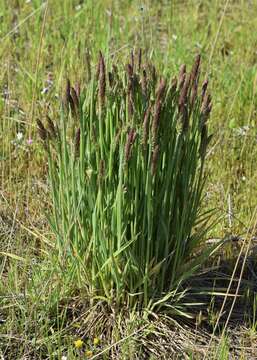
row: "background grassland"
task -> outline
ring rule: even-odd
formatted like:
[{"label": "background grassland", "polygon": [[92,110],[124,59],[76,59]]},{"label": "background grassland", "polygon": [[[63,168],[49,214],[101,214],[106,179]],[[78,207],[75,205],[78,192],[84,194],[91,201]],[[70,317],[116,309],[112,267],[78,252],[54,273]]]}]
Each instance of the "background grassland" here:
[{"label": "background grassland", "polygon": [[[210,121],[210,129],[214,134],[207,159],[206,209],[215,208],[219,209],[220,221],[208,236],[220,238],[230,235],[245,236],[249,229],[257,202],[257,60],[257,1],[226,1],[217,0],[169,1],[96,1],[50,0],[43,4],[39,1],[0,0],[0,56],[1,68],[0,79],[2,95],[0,101],[0,172],[1,176],[0,201],[0,250],[1,254],[0,313],[0,348],[6,359],[32,358],[56,353],[56,358],[61,357],[62,350],[72,346],[73,337],[79,333],[78,329],[69,325],[68,335],[63,335],[61,329],[65,328],[64,320],[71,309],[66,296],[70,296],[71,283],[60,283],[55,269],[49,270],[46,263],[42,269],[40,263],[51,250],[51,233],[46,221],[45,213],[50,206],[46,182],[46,170],[43,153],[35,132],[35,119],[42,117],[49,101],[57,107],[56,95],[60,94],[66,77],[87,82],[87,52],[91,53],[92,63],[96,64],[99,49],[103,51],[108,59],[116,61],[127,58],[132,48],[142,48],[164,74],[174,74],[183,62],[191,66],[194,55],[200,52],[202,56],[202,74],[209,74],[214,107]],[[137,321],[132,317],[123,330],[116,333],[128,335],[131,342],[124,341],[122,346],[124,354],[132,353],[126,358],[134,359],[133,349],[137,340]],[[256,319],[247,324],[252,330],[240,335],[247,338],[248,345],[243,344],[235,358],[250,358],[245,349],[253,346],[256,327]],[[238,256],[241,242],[236,245],[227,244],[223,249],[220,260]],[[228,359],[229,337],[223,339],[219,357]],[[42,92],[50,78],[54,81],[48,93]],[[31,269],[38,269],[38,279],[31,280]],[[73,293],[74,305],[80,310],[81,303]],[[20,131],[24,138],[18,142],[17,135]],[[51,321],[55,316],[57,323],[54,328]],[[87,318],[90,324],[93,314]],[[26,142],[32,138],[32,145]],[[118,336],[112,342],[121,340]],[[189,348],[194,349],[191,342]]]}]

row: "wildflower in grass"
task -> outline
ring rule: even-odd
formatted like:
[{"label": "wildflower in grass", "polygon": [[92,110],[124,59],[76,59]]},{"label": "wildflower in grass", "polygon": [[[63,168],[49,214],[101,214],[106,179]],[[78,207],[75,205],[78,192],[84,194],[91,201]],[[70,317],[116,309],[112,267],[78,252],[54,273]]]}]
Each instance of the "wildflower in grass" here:
[{"label": "wildflower in grass", "polygon": [[22,132],[18,132],[16,136],[17,136],[17,140],[19,141],[22,141],[23,137],[23,133]]},{"label": "wildflower in grass", "polygon": [[74,341],[74,345],[76,349],[81,349],[83,347],[84,343],[81,339],[76,340]]},{"label": "wildflower in grass", "polygon": [[93,342],[94,346],[98,346],[100,343],[100,339],[97,337],[96,336],[93,340]]},{"label": "wildflower in grass", "polygon": [[27,141],[28,146],[29,145],[32,145],[33,141],[30,137]]},{"label": "wildflower in grass", "polygon": [[93,356],[93,352],[91,350],[87,350],[85,353],[86,357],[89,358]]}]

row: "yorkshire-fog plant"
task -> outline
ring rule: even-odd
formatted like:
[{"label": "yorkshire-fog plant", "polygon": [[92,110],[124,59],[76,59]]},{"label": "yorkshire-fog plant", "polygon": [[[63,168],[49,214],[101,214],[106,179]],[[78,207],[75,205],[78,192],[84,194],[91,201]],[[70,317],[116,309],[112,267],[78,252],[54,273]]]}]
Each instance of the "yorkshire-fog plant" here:
[{"label": "yorkshire-fog plant", "polygon": [[68,79],[59,119],[53,122],[48,115],[44,124],[38,119],[38,131],[48,155],[48,162],[53,208],[51,224],[56,235],[57,261],[63,271],[70,272],[78,282],[86,287],[92,299],[103,299],[117,306],[125,303],[152,308],[166,304],[172,308],[172,301],[184,294],[180,285],[194,273],[210,253],[201,244],[206,230],[208,215],[201,215],[200,208],[203,192],[204,176],[203,172],[206,150],[210,137],[207,132],[207,122],[211,109],[211,97],[207,89],[208,81],[199,86],[200,66],[200,56],[196,56],[191,70],[186,73],[186,66],[182,65],[177,77],[166,79],[159,77],[154,66],[148,63],[143,66],[141,50],[137,56],[131,55],[130,63],[126,67],[115,64],[107,70],[104,58],[101,52],[95,74],[82,90],[78,85],[72,87]]}]

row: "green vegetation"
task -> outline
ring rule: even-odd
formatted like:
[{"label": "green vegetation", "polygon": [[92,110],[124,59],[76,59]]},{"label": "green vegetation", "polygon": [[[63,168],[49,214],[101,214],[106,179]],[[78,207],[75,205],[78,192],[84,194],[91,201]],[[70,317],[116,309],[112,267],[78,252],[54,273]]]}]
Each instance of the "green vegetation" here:
[{"label": "green vegetation", "polygon": [[[0,357],[7,359],[77,359],[82,358],[115,359],[204,359],[253,359],[256,352],[256,276],[257,146],[257,55],[256,51],[257,5],[254,1],[135,1],[116,0],[86,1],[38,1],[0,0],[1,83],[0,160],[1,187],[0,192]],[[201,83],[208,77],[213,107],[208,124],[211,142],[204,130],[211,107],[208,93],[201,99]],[[198,77],[197,54],[201,54],[201,72],[197,99],[192,99]],[[189,75],[184,77],[184,62]],[[177,84],[172,78],[179,73]]]}]

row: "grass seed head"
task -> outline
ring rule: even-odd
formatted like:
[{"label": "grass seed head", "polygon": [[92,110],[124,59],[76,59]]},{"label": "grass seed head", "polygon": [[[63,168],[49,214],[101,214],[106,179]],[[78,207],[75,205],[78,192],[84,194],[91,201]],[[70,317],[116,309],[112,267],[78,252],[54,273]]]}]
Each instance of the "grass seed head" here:
[{"label": "grass seed head", "polygon": [[143,149],[146,150],[147,146],[148,139],[149,135],[149,123],[151,111],[151,107],[149,105],[146,111],[144,116],[143,127],[143,137],[142,141]]},{"label": "grass seed head", "polygon": [[142,50],[140,47],[138,55],[138,72],[142,71],[141,70],[142,60]]},{"label": "grass seed head", "polygon": [[100,51],[99,62],[100,65],[99,70],[99,97],[101,108],[103,108],[105,102],[106,84],[106,70],[104,58],[101,52]]},{"label": "grass seed head", "polygon": [[201,58],[200,54],[199,54],[195,57],[195,61],[194,61],[190,75],[191,79],[189,80],[191,80],[191,84],[193,84],[196,80],[197,82],[198,76],[199,78],[199,73]]},{"label": "grass seed head", "polygon": [[202,101],[204,99],[206,91],[207,91],[208,83],[208,79],[205,79],[202,85],[202,95],[201,93]]},{"label": "grass seed head", "polygon": [[51,118],[47,115],[46,114],[46,119],[48,127],[49,133],[51,138],[53,139],[57,138],[57,135],[56,128]]},{"label": "grass seed head", "polygon": [[80,127],[79,127],[76,132],[75,135],[74,145],[75,153],[75,157],[78,157],[80,152],[80,141],[81,133],[80,135],[81,130],[80,132]]},{"label": "grass seed head", "polygon": [[71,87],[70,90],[70,95],[72,100],[72,104],[71,109],[72,109],[74,114],[78,115],[79,109],[79,99],[77,93],[77,91],[73,88],[75,87]]},{"label": "grass seed head", "polygon": [[166,83],[164,79],[162,78],[160,82],[159,86],[156,93],[156,98],[157,100],[156,99],[157,103],[159,100],[162,101],[164,96],[166,87]]},{"label": "grass seed head", "polygon": [[160,121],[161,113],[162,106],[161,99],[157,100],[156,100],[154,116],[152,126],[152,134],[153,144],[156,145],[158,136],[159,125]]},{"label": "grass seed head", "polygon": [[159,145],[156,145],[154,148],[152,156],[152,161],[151,165],[152,175],[154,176],[156,173],[157,166],[159,155]]},{"label": "grass seed head", "polygon": [[104,179],[105,171],[105,163],[103,159],[101,159],[99,165],[99,171],[98,175],[99,183]]},{"label": "grass seed head", "polygon": [[134,52],[132,48],[131,55],[131,63],[132,69],[134,72]]},{"label": "grass seed head", "polygon": [[136,138],[136,131],[133,127],[132,129],[130,129],[127,137],[127,141],[125,147],[125,157],[127,163],[130,160],[132,152],[132,148]]},{"label": "grass seed head", "polygon": [[38,132],[39,136],[44,143],[47,139],[49,135],[48,132],[44,126],[41,120],[39,119],[35,120],[37,121]]},{"label": "grass seed head", "polygon": [[179,108],[179,112],[182,113],[183,113],[183,108],[187,106],[187,102],[188,94],[190,83],[190,74],[187,74],[182,88],[180,93],[179,100],[179,104],[178,102]]},{"label": "grass seed head", "polygon": [[181,89],[183,88],[181,87],[183,87],[186,75],[186,65],[184,64],[183,63],[180,67],[178,78],[178,88]]},{"label": "grass seed head", "polygon": [[144,97],[147,97],[147,91],[148,93],[147,87],[148,89],[147,82],[147,73],[145,69],[144,68],[141,82],[142,93]]},{"label": "grass seed head", "polygon": [[201,114],[204,120],[204,122],[206,122],[208,118],[211,111],[212,105],[211,100],[211,96],[210,94],[206,92],[203,99],[201,107]]}]

